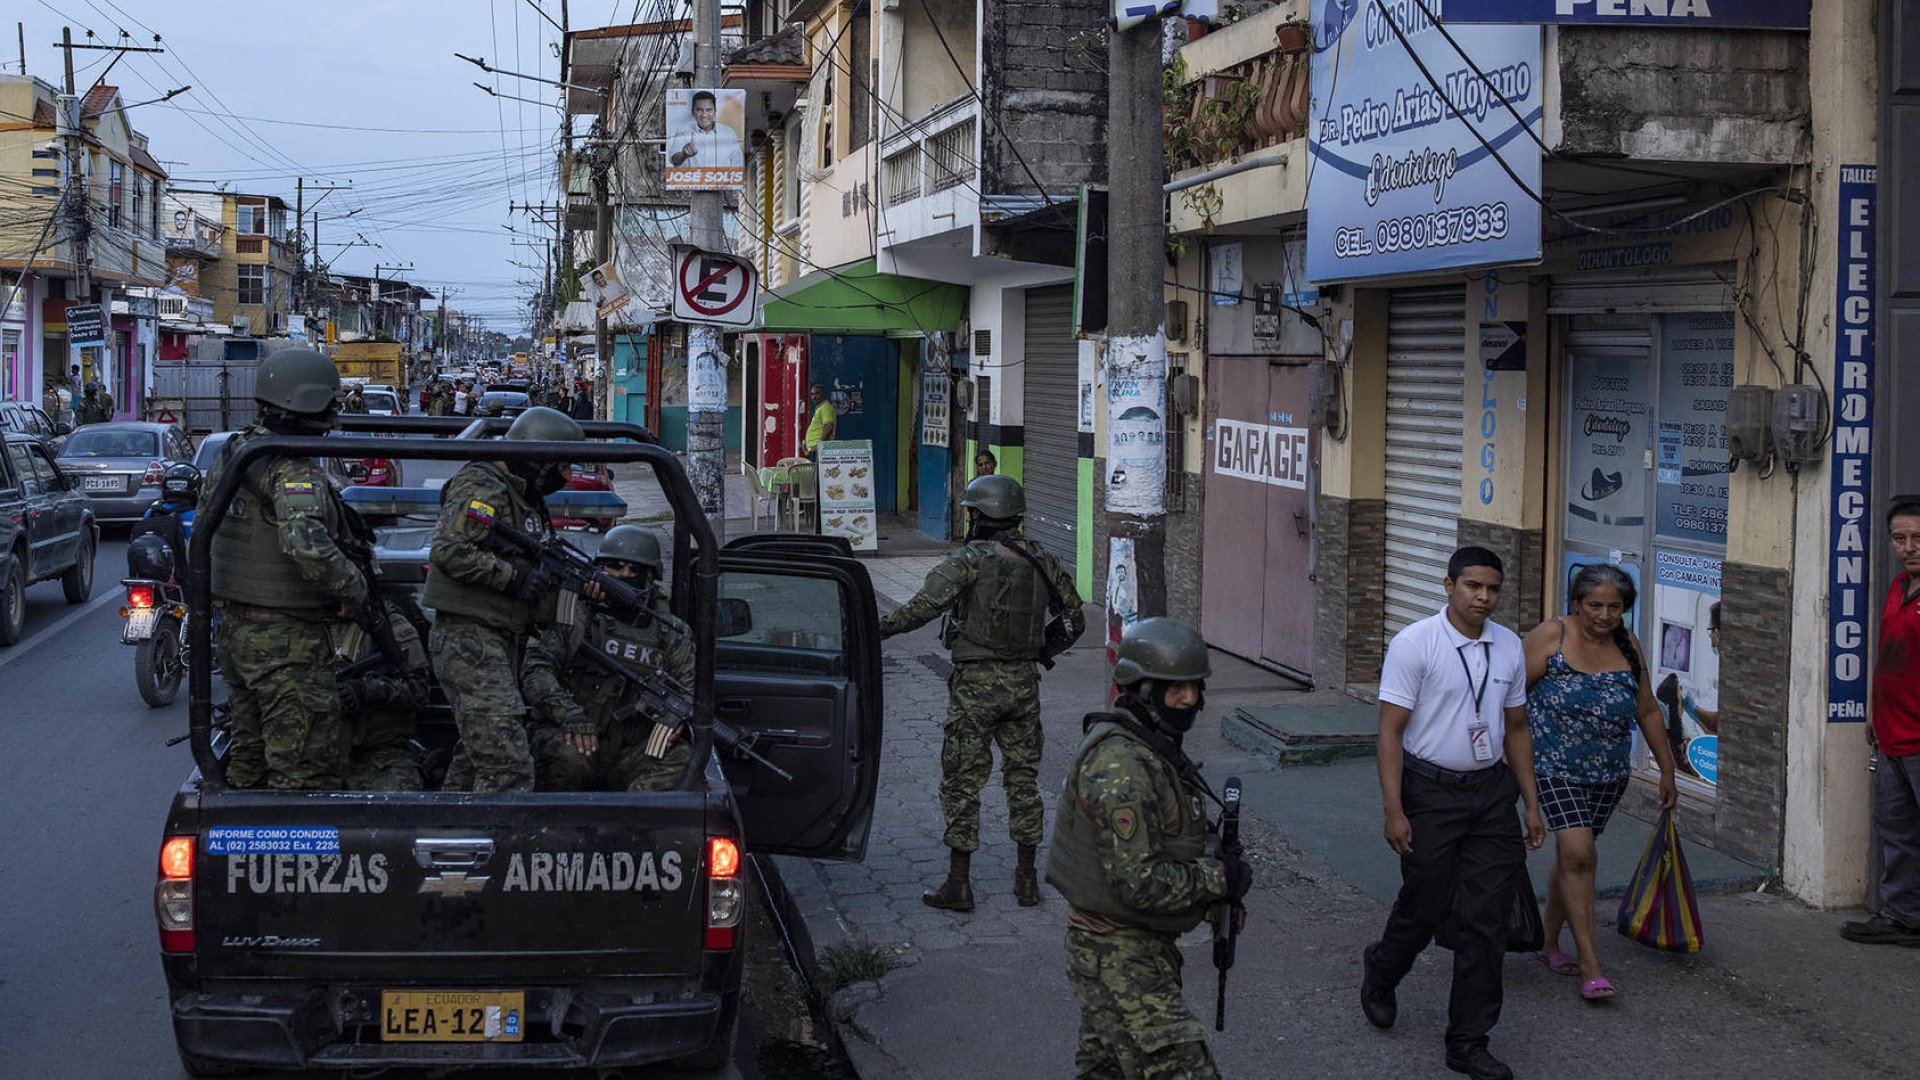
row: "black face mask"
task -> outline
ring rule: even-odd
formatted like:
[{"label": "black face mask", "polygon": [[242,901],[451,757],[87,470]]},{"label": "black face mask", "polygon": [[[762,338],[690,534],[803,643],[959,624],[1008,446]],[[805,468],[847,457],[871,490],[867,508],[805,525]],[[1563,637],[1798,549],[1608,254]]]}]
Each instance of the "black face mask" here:
[{"label": "black face mask", "polygon": [[971,515],[967,537],[968,541],[997,539],[1000,535],[1016,527],[1019,522],[985,517],[976,513]]},{"label": "black face mask", "polygon": [[543,463],[517,462],[509,466],[510,471],[525,483],[529,490],[538,497],[542,498],[557,492],[565,487],[567,480],[564,469]]},{"label": "black face mask", "polygon": [[261,420],[271,433],[286,435],[322,435],[337,428],[339,424],[339,405],[335,402],[322,414],[297,414],[274,408],[263,409]]},{"label": "black face mask", "polygon": [[1191,729],[1198,715],[1204,708],[1204,690],[1192,708],[1174,709],[1165,704],[1166,693],[1172,684],[1157,681],[1152,684],[1151,691],[1155,714],[1161,723],[1169,729],[1182,735]]}]

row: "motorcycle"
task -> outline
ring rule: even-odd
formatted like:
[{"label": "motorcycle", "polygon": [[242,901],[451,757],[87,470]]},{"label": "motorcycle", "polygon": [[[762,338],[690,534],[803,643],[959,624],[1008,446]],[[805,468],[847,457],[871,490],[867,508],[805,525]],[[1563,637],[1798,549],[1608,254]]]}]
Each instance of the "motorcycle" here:
[{"label": "motorcycle", "polygon": [[126,589],[127,603],[120,609],[123,618],[122,643],[135,646],[135,680],[141,698],[151,707],[165,707],[175,700],[187,668],[189,649],[187,629],[189,615],[185,603],[184,591],[176,581],[150,578],[126,578],[121,582]]}]

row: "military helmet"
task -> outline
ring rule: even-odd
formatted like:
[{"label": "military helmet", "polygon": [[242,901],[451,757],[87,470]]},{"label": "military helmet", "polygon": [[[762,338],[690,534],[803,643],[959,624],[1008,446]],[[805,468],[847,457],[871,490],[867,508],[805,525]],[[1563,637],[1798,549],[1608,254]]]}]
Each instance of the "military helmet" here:
[{"label": "military helmet", "polygon": [[977,477],[967,485],[960,506],[977,510],[984,517],[1002,520],[1021,519],[1026,513],[1026,502],[1023,487],[1012,478],[1001,474],[991,474]]},{"label": "military helmet", "polygon": [[596,554],[596,559],[618,559],[650,567],[657,571],[662,568],[662,553],[660,541],[653,531],[639,525],[628,524],[615,527],[606,534]]},{"label": "military helmet", "polygon": [[1173,683],[1204,681],[1211,675],[1207,644],[1198,632],[1183,622],[1168,617],[1150,617],[1137,622],[1125,631],[1118,647],[1113,679],[1118,686],[1129,686],[1143,679]]},{"label": "military helmet", "polygon": [[560,411],[545,406],[535,406],[521,413],[513,422],[506,433],[506,439],[538,441],[585,441],[586,436],[579,423]]},{"label": "military helmet", "polygon": [[341,390],[341,380],[332,360],[312,349],[288,349],[273,354],[261,363],[256,372],[254,395],[255,401],[300,414],[321,414],[326,412]]},{"label": "military helmet", "polygon": [[504,403],[499,397],[481,402],[479,415],[486,417],[500,416],[504,414]]}]

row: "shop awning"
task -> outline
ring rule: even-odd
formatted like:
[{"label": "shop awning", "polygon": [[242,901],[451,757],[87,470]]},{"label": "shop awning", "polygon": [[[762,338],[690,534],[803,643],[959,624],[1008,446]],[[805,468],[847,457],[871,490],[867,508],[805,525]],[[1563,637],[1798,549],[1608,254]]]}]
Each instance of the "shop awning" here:
[{"label": "shop awning", "polygon": [[763,297],[761,332],[908,333],[956,329],[968,310],[967,286],[876,272],[873,258],[812,273],[781,289],[777,295]]}]

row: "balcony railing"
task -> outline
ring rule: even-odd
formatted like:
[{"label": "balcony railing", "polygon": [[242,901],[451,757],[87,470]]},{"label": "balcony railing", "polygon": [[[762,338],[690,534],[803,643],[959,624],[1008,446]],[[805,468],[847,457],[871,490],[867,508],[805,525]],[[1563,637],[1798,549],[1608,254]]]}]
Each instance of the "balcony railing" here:
[{"label": "balcony railing", "polygon": [[1182,50],[1179,70],[1184,74],[1194,61],[1213,61],[1187,76],[1166,109],[1166,142],[1170,171],[1175,172],[1230,159],[1303,137],[1311,110],[1311,28],[1285,5],[1210,34]]},{"label": "balcony railing", "polygon": [[971,182],[976,174],[977,101],[969,95],[940,108],[885,139],[881,164],[881,185],[884,204],[891,207]]}]

